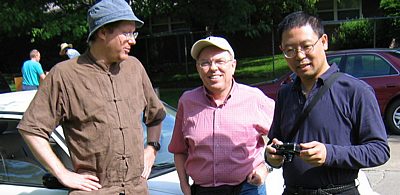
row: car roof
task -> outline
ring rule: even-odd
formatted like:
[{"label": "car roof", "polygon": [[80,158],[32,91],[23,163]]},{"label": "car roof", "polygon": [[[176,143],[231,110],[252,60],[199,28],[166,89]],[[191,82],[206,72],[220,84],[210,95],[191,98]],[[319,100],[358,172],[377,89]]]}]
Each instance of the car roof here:
[{"label": "car roof", "polygon": [[328,51],[327,54],[330,55],[335,54],[352,53],[357,53],[374,52],[391,52],[400,53],[400,48],[364,48],[360,49],[350,49],[344,50],[332,51]]},{"label": "car roof", "polygon": [[16,92],[4,93],[0,94],[0,115],[9,114],[19,115],[22,116],[24,112],[25,112],[36,93],[36,90],[32,90],[30,91],[20,91]]}]

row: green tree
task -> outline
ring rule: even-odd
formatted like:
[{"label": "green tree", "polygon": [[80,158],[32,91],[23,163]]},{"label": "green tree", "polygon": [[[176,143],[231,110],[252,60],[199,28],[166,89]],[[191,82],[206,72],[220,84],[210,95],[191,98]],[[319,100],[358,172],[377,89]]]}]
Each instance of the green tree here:
[{"label": "green tree", "polygon": [[385,36],[390,38],[392,39],[395,38],[399,44],[400,40],[400,1],[398,0],[381,0],[380,5],[380,7],[383,11],[386,16],[389,16],[394,18],[388,22],[387,21],[389,28],[384,28],[386,29],[390,29],[390,31],[385,31]]},{"label": "green tree", "polygon": [[67,40],[81,40],[81,38],[87,34],[86,14],[87,10],[92,3],[90,0],[82,0],[78,1],[74,0],[37,0],[33,1],[15,0],[0,0],[0,19],[2,22],[2,28],[0,28],[0,33],[4,35],[3,38],[12,37],[20,37],[29,36],[33,42],[39,39],[42,40],[47,40],[57,36],[61,36]]},{"label": "green tree", "polygon": [[[133,9],[137,15],[146,19],[159,16],[168,16],[178,18],[188,22],[188,23],[193,30],[202,30],[219,31],[230,33],[238,31],[243,31],[248,35],[253,37],[258,36],[264,32],[270,31],[273,27],[273,21],[280,21],[285,14],[295,10],[312,10],[313,6],[317,0],[272,0],[268,1],[260,0],[131,0]],[[47,40],[57,37],[62,37],[67,41],[80,41],[86,36],[88,27],[86,21],[86,14],[89,7],[93,4],[95,0],[37,0],[33,1],[17,0],[0,0],[0,19],[2,23],[0,30],[1,38],[6,39],[9,37],[24,37],[29,36],[33,42],[40,40]]]},{"label": "green tree", "polygon": [[257,9],[251,17],[251,28],[247,29],[246,34],[251,37],[260,36],[260,34],[266,32],[270,32],[271,30],[275,30],[280,21],[288,14],[294,11],[304,11],[313,14],[315,13],[315,5],[318,0],[271,0],[267,1],[259,0],[250,0],[251,4],[254,5]]},{"label": "green tree", "polygon": [[332,44],[334,44],[335,45],[337,49],[366,48],[374,46],[373,45],[373,38],[372,40],[371,36],[373,33],[373,25],[370,21],[363,19],[365,20],[360,20],[345,22],[340,25],[333,35],[332,40]]}]

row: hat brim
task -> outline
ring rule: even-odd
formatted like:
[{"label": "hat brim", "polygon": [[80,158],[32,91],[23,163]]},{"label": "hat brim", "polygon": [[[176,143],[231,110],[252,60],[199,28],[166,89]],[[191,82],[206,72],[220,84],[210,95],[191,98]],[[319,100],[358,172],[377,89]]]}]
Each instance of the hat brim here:
[{"label": "hat brim", "polygon": [[65,49],[70,48],[72,48],[72,44],[62,44],[61,47],[59,54],[62,55],[63,55],[63,54],[65,51]]},{"label": "hat brim", "polygon": [[215,44],[214,42],[208,40],[208,39],[204,39],[196,42],[192,47],[191,51],[191,55],[193,59],[197,60],[198,57],[201,51],[205,48],[210,46],[214,46],[219,48],[223,50],[225,50],[229,52],[231,51],[231,48],[227,47],[224,47],[220,45]]}]

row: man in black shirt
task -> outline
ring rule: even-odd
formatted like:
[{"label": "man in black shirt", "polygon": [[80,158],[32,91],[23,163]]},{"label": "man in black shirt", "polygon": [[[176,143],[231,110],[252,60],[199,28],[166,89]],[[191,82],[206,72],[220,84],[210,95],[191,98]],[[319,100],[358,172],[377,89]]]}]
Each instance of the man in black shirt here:
[{"label": "man in black shirt", "polygon": [[[279,91],[275,109],[273,124],[268,136],[272,143],[266,148],[266,161],[273,167],[283,167],[283,174],[285,181],[284,195],[297,194],[338,194],[342,195],[359,194],[355,184],[358,172],[360,168],[379,166],[385,163],[389,158],[389,150],[386,132],[375,96],[372,88],[364,82],[346,74],[340,75],[331,86],[327,87],[327,80],[339,70],[336,64],[328,65],[325,52],[328,48],[328,38],[319,19],[302,12],[295,12],[285,17],[278,27],[278,33],[281,37],[281,48],[289,67],[297,76],[294,83],[283,86]],[[282,155],[277,155],[275,148],[272,144],[280,144],[284,142],[293,142],[299,144],[300,152],[294,155],[292,161],[285,161]],[[328,90],[323,94],[307,116],[297,128],[293,138],[289,138],[297,119],[324,85]]]}]

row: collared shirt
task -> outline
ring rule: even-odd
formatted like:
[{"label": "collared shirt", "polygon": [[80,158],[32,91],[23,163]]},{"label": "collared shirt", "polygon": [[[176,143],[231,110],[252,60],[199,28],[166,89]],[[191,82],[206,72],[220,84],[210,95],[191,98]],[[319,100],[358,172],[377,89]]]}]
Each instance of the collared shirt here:
[{"label": "collared shirt", "polygon": [[[344,184],[354,181],[360,168],[378,166],[386,162],[389,158],[389,150],[386,132],[380,113],[377,101],[373,90],[368,84],[349,75],[346,74],[339,77],[311,110],[308,116],[300,127],[298,132],[293,142],[302,143],[317,141],[325,144],[327,152],[326,161],[323,166],[315,167],[295,156],[292,162],[284,163],[283,168],[285,184],[291,186],[300,186],[308,188],[314,188],[323,187],[329,184]],[[311,100],[329,76],[338,71],[337,65],[333,64],[318,80],[311,91],[307,99],[302,93],[300,79],[297,78],[294,83],[282,87],[279,92],[274,115],[274,121],[268,136],[270,139],[277,138],[282,141],[288,135],[301,111]]]},{"label": "collared shirt", "polygon": [[246,177],[255,167],[264,162],[263,155],[264,142],[262,136],[268,133],[271,124],[273,115],[274,101],[263,94],[260,90],[240,84],[234,83],[230,94],[227,99],[222,105],[218,106],[207,93],[204,87],[200,87],[184,93],[179,101],[173,136],[169,148],[169,152],[187,154],[188,156],[185,166],[186,173],[193,179],[195,183],[204,187],[226,185],[236,185],[244,181]]},{"label": "collared shirt", "polygon": [[70,59],[80,56],[80,53],[76,50],[71,48],[67,48],[69,49],[66,49],[66,54]]},{"label": "collared shirt", "polygon": [[44,74],[44,72],[40,63],[36,61],[32,60],[28,60],[26,61],[25,61],[22,67],[22,75],[23,79],[22,84],[24,85],[35,86],[39,86],[40,82],[40,75],[43,74]]},{"label": "collared shirt", "polygon": [[[97,60],[87,51],[82,56],[59,63],[49,73],[45,81],[40,87],[35,97],[32,101],[18,127],[20,129],[48,139],[50,134],[57,125],[62,125],[74,168],[77,173],[96,175],[100,180],[100,184],[104,187],[97,191],[93,191],[93,194],[118,194],[122,192],[129,194],[147,194],[147,185],[145,179],[141,179],[141,174],[144,169],[143,148],[143,131],[141,123],[143,114],[143,120],[147,126],[153,126],[161,123],[165,116],[165,109],[155,93],[148,77],[141,63],[136,58],[131,57],[120,63],[109,66]],[[73,191],[72,194],[80,194],[80,191]]]}]

